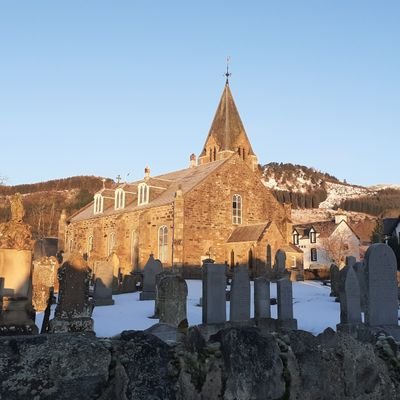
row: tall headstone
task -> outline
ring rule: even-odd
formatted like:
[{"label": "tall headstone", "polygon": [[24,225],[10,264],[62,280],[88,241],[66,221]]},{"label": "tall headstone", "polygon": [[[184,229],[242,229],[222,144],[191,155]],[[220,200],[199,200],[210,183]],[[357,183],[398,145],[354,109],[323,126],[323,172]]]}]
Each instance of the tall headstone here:
[{"label": "tall headstone", "polygon": [[397,264],[395,255],[392,249],[387,244],[373,244],[368,248],[365,258],[365,271],[367,291],[367,300],[365,318],[366,325],[373,327],[378,326],[398,326],[398,312],[397,283],[396,278]]},{"label": "tall headstone", "polygon": [[155,296],[156,276],[158,273],[162,272],[162,264],[160,260],[154,258],[153,254],[151,254],[144,268],[143,275],[143,290],[140,294],[140,301],[147,300],[155,300]]},{"label": "tall headstone", "polygon": [[346,323],[351,324],[361,324],[361,301],[360,289],[358,279],[355,271],[353,266],[349,266],[345,282],[346,304],[346,313],[347,319]]},{"label": "tall headstone", "polygon": [[160,322],[169,324],[178,327],[187,327],[187,315],[186,308],[188,290],[186,282],[181,276],[175,275],[168,275],[163,277],[159,283],[158,287],[159,315]]},{"label": "tall headstone", "polygon": [[346,256],[345,263],[345,265],[349,267],[353,267],[354,266],[356,262],[356,258],[353,256]]},{"label": "tall headstone", "polygon": [[163,270],[163,271],[157,274],[155,279],[156,283],[155,288],[155,301],[154,314],[154,318],[159,318],[160,316],[160,308],[164,306],[164,302],[159,300],[161,300],[161,299],[159,295],[159,288],[161,280],[165,277],[170,276],[177,275],[168,270]]},{"label": "tall headstone", "polygon": [[0,224],[0,276],[1,280],[0,291],[0,335],[36,334],[38,330],[34,322],[35,318],[35,312],[32,305],[32,297],[31,266],[33,244],[30,227],[23,222],[24,212],[21,195],[17,194],[10,199],[11,213],[11,221]]},{"label": "tall headstone", "polygon": [[360,295],[361,311],[365,313],[367,298],[367,293],[365,275],[365,267],[363,262],[356,262],[353,267],[356,273],[358,280],[360,291]]},{"label": "tall headstone", "polygon": [[210,261],[212,260],[206,260],[203,264],[202,271],[202,320],[203,324],[218,324],[226,322],[226,281],[225,264],[215,264]]},{"label": "tall headstone", "polygon": [[340,319],[341,323],[347,323],[347,312],[346,297],[345,284],[347,275],[349,268],[346,264],[339,272],[338,286],[337,287],[339,296],[340,306]]},{"label": "tall headstone", "polygon": [[55,312],[55,317],[50,322],[50,332],[54,333],[77,332],[93,331],[93,319],[91,318],[93,305],[89,298],[89,284],[91,277],[91,271],[86,262],[79,254],[71,254],[69,257],[58,270],[59,288],[58,302]]},{"label": "tall headstone", "polygon": [[99,306],[114,305],[114,300],[112,299],[113,287],[113,266],[110,262],[106,261],[96,261],[94,264],[94,273],[95,277],[94,290],[94,300],[95,306]]},{"label": "tall headstone", "polygon": [[256,320],[263,318],[271,318],[270,305],[270,283],[267,279],[263,277],[259,277],[254,280],[254,316]]},{"label": "tall headstone", "polygon": [[271,245],[268,244],[266,247],[266,258],[265,267],[266,271],[265,273],[266,277],[270,279],[272,275],[272,252]]},{"label": "tall headstone", "polygon": [[293,297],[292,282],[288,279],[281,279],[277,281],[277,292],[278,314],[278,323],[280,327],[288,329],[297,329],[297,320],[293,318]]},{"label": "tall headstone", "polygon": [[275,263],[273,269],[273,278],[276,279],[282,279],[286,274],[286,255],[285,251],[281,250],[276,251],[275,259]]},{"label": "tall headstone", "polygon": [[244,322],[250,320],[250,281],[248,267],[241,265],[234,267],[233,280],[232,278],[230,301],[230,321],[235,322]]},{"label": "tall headstone", "polygon": [[331,291],[330,296],[333,297],[339,297],[338,282],[339,284],[339,269],[337,265],[333,264],[331,264],[330,269],[330,275]]},{"label": "tall headstone", "polygon": [[33,305],[36,311],[43,311],[46,309],[49,297],[49,293],[51,288],[52,288],[54,292],[54,280],[55,272],[59,266],[56,257],[43,257],[33,261],[32,288],[32,297]]},{"label": "tall headstone", "polygon": [[113,251],[108,258],[108,262],[112,265],[113,273],[113,283],[112,285],[113,293],[119,293],[121,289],[121,283],[122,285],[121,279],[121,275],[120,260],[117,254]]}]

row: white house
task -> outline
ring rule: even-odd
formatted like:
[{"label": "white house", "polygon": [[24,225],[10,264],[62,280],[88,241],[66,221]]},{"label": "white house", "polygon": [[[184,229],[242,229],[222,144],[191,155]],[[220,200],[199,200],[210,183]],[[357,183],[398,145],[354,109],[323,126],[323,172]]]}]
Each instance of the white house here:
[{"label": "white house", "polygon": [[329,268],[333,262],[340,266],[344,265],[346,256],[354,256],[358,261],[360,258],[360,239],[347,222],[347,217],[344,215],[336,215],[334,220],[312,222],[307,224],[293,225],[292,243],[303,251],[304,255],[304,269],[322,268],[324,267]]}]

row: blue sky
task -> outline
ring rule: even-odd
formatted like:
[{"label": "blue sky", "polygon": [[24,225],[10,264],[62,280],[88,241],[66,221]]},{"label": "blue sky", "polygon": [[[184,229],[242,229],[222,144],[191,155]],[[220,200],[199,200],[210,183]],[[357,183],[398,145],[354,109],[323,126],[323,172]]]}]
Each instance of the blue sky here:
[{"label": "blue sky", "polygon": [[130,173],[129,180],[143,177],[144,166],[149,165],[153,175],[187,167],[190,153],[200,154],[224,85],[225,58],[231,56],[231,89],[254,150],[262,164],[273,161],[297,163],[317,168],[355,184],[400,183],[399,163],[400,135],[400,1],[394,1],[200,1],[39,1],[0,0],[0,176],[6,176],[9,184],[27,183],[76,175],[125,176]]}]

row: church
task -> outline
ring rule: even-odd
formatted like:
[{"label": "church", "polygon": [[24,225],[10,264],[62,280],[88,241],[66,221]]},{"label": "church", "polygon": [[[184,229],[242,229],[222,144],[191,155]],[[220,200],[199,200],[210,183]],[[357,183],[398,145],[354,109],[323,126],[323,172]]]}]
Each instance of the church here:
[{"label": "church", "polygon": [[292,235],[291,210],[290,205],[281,205],[261,180],[262,173],[237,109],[227,80],[205,143],[198,157],[192,154],[188,168],[152,177],[150,168],[145,167],[143,179],[135,182],[116,184],[112,187],[105,187],[94,195],[93,202],[68,218],[62,214],[59,229],[59,239],[66,252],[78,252],[87,256],[89,265],[112,256],[117,258],[121,273],[125,274],[142,269],[151,254],[160,260],[166,268],[173,266],[182,270],[184,277],[201,277],[202,259],[213,258],[215,262],[232,266],[238,263],[248,265],[252,277],[260,274],[266,263],[271,263],[277,250],[288,248]]}]

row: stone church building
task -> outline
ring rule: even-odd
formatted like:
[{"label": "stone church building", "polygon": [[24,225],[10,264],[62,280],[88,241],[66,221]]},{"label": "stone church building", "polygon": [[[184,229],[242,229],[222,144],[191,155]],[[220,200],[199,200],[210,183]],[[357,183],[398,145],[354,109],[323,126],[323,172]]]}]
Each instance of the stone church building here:
[{"label": "stone church building", "polygon": [[211,256],[217,263],[226,263],[231,266],[237,264],[248,264],[253,277],[263,269],[266,261],[271,262],[277,249],[287,247],[291,240],[292,230],[290,205],[282,206],[274,197],[270,190],[263,185],[257,159],[248,138],[234,101],[227,81],[208,135],[198,159],[192,154],[188,168],[155,176],[146,167],[143,179],[137,182],[117,184],[113,187],[105,187],[96,194],[92,202],[69,218],[62,215],[60,222],[59,235],[65,251],[77,251],[88,256],[88,264],[111,257],[117,258],[122,274],[128,274],[133,270],[142,269],[151,254],[160,259],[165,267],[175,266],[181,267],[185,277],[200,276],[202,260]]}]

